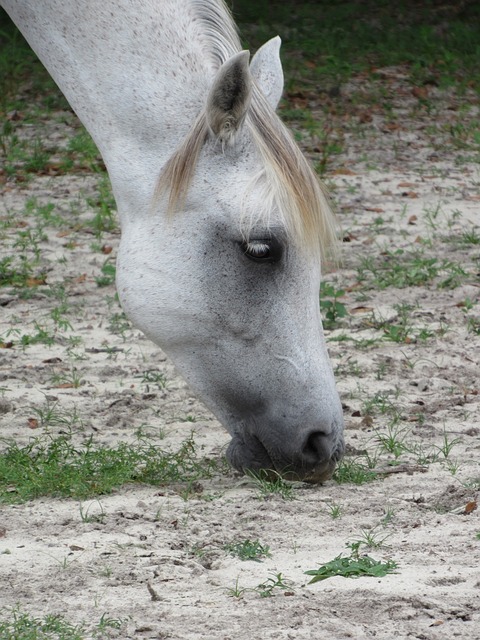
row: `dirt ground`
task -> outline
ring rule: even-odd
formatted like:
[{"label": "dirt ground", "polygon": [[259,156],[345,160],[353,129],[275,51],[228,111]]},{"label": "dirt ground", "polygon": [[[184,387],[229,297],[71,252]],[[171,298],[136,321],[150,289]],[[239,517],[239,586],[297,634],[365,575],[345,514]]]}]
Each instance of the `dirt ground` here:
[{"label": "dirt ground", "polygon": [[[108,635],[128,639],[222,640],[343,638],[411,639],[480,638],[480,524],[476,504],[480,485],[479,370],[479,233],[480,177],[478,153],[457,144],[452,127],[478,120],[478,106],[468,93],[461,99],[436,87],[427,87],[428,95],[413,94],[400,69],[379,69],[379,82],[387,82],[393,111],[360,106],[332,123],[332,135],[341,140],[342,151],[330,161],[326,180],[336,206],[344,243],[342,268],[326,275],[349,314],[336,319],[326,333],[345,413],[348,461],[370,461],[380,473],[374,481],[362,484],[328,482],[322,486],[297,485],[290,501],[275,493],[264,498],[253,482],[228,470],[202,483],[185,499],[184,487],[127,486],[89,501],[44,498],[22,504],[0,506],[0,602],[4,609],[17,606],[36,617],[57,612],[73,623],[97,624],[102,617],[123,622]],[[75,409],[82,418],[75,437],[108,444],[132,440],[137,429],[163,436],[162,447],[178,447],[192,432],[200,455],[222,456],[229,436],[182,382],[163,353],[121,318],[113,285],[97,286],[104,260],[114,257],[119,231],[103,233],[100,251],[91,248],[95,238],[83,223],[90,218],[98,181],[96,174],[51,172],[22,183],[2,177],[0,220],[14,212],[18,223],[5,228],[0,258],[10,252],[19,229],[34,228],[37,218],[25,209],[28,199],[54,204],[56,213],[75,219],[67,232],[45,224],[47,239],[39,242],[48,284],[33,288],[28,299],[5,287],[0,292],[0,436],[24,443],[42,433],[33,411],[49,403],[65,413]],[[397,564],[396,572],[381,578],[332,578],[310,585],[305,573],[348,551],[346,544],[369,539],[359,551]],[[61,145],[76,129],[71,115],[57,113],[23,129],[25,136],[39,136]],[[270,546],[271,558],[245,562],[225,551],[225,545],[248,539]],[[45,292],[60,283],[67,293],[69,327],[53,326],[51,312],[59,303]],[[21,335],[34,335],[40,325],[55,332],[52,346],[36,341],[22,348]],[[274,588],[271,597],[260,596],[258,585],[281,573],[288,589]],[[346,103],[362,92],[362,77],[340,88]],[[302,96],[314,113],[321,114],[322,96]],[[165,374],[166,387],[146,380],[145,371]],[[305,148],[314,146],[306,134]]]}]

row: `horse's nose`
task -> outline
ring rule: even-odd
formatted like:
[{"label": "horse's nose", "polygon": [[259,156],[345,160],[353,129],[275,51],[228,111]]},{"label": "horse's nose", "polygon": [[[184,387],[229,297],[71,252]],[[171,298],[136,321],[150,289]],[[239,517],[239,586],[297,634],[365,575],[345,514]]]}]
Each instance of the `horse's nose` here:
[{"label": "horse's nose", "polygon": [[316,465],[330,459],[332,454],[332,440],[331,436],[321,431],[314,431],[308,434],[300,451],[300,458],[299,462],[306,468],[314,467]]},{"label": "horse's nose", "polygon": [[279,460],[275,460],[277,469],[287,478],[296,479],[310,479],[319,482],[331,476],[338,460],[342,457],[343,449],[342,441],[335,437],[334,432],[313,429],[305,433],[296,441],[286,439]]}]

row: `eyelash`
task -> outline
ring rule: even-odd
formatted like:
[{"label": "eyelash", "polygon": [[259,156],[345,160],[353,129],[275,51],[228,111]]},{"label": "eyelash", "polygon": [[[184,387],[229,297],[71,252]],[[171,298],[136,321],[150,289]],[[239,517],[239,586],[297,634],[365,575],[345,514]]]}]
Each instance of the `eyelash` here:
[{"label": "eyelash", "polygon": [[278,241],[273,238],[267,238],[269,239],[264,239],[245,241],[241,244],[241,248],[245,257],[254,262],[263,263],[275,263],[281,261],[283,252],[282,246]]},{"label": "eyelash", "polygon": [[254,241],[250,242],[247,242],[243,244],[244,253],[248,256],[259,259],[265,258],[269,256],[271,250],[271,246],[269,243],[260,241]]}]

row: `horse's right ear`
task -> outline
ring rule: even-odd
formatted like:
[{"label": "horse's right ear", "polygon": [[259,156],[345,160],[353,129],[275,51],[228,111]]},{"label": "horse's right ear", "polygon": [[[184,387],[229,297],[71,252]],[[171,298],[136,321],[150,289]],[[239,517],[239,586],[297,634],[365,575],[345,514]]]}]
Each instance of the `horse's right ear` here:
[{"label": "horse's right ear", "polygon": [[275,111],[283,93],[284,83],[284,78],[280,55],[281,38],[277,36],[266,42],[256,53],[251,60],[250,69],[253,77],[270,104]]},{"label": "horse's right ear", "polygon": [[206,112],[207,123],[212,133],[223,144],[232,145],[238,132],[242,125],[251,101],[252,85],[252,79],[249,68],[249,61],[250,55],[247,50],[234,55],[221,66],[215,77],[207,99]]}]

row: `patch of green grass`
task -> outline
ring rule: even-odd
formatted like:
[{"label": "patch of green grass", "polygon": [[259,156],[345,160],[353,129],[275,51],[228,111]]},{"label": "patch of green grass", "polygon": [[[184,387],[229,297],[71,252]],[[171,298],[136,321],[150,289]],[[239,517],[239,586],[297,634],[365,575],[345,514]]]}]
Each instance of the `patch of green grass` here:
[{"label": "patch of green grass", "polygon": [[472,227],[472,228],[466,231],[461,235],[459,239],[460,243],[467,245],[480,245],[480,233],[478,232],[476,227]]},{"label": "patch of green grass", "polygon": [[[141,378],[141,383],[147,386],[151,384],[155,385],[158,389],[162,389],[166,388],[168,382],[167,378],[165,374],[156,370],[146,370],[136,377]],[[192,422],[196,421],[193,419],[187,420],[186,421]]]},{"label": "patch of green grass", "polygon": [[327,504],[327,512],[331,517],[332,519],[336,519],[340,517],[342,513],[342,508],[339,504],[335,503],[330,503],[332,504]]},{"label": "patch of green grass", "polygon": [[123,340],[126,340],[126,332],[131,331],[133,327],[131,323],[126,316],[124,312],[120,310],[120,311],[112,314],[109,319],[108,327],[107,327],[110,332],[122,336]]},{"label": "patch of green grass", "polygon": [[11,255],[0,258],[0,286],[9,286],[17,288],[35,286],[45,282],[46,274],[44,271],[37,271],[34,264],[26,258],[22,258],[22,256]]},{"label": "patch of green grass", "polygon": [[242,542],[233,542],[225,545],[224,550],[244,561],[251,560],[259,562],[264,558],[268,558],[271,557],[270,551],[270,547],[259,542],[259,540],[251,540],[247,539]]},{"label": "patch of green grass", "polygon": [[343,458],[339,463],[332,477],[334,481],[340,484],[354,484],[359,485],[376,480],[378,476],[372,468],[366,464],[357,460],[347,458]]},{"label": "patch of green grass", "polygon": [[466,316],[467,328],[470,333],[473,333],[477,335],[480,335],[480,319],[472,316]]},{"label": "patch of green grass", "polygon": [[391,397],[396,392],[392,391],[379,391],[369,398],[366,398],[362,403],[362,415],[366,416],[381,415],[389,415],[395,418],[399,418],[400,414],[398,407],[392,402]]},{"label": "patch of green grass", "polygon": [[3,167],[7,176],[22,180],[26,180],[29,174],[44,172],[50,160],[53,151],[46,147],[44,142],[39,136],[31,140],[20,139],[16,132],[16,128],[10,122],[6,121],[2,126],[0,130],[0,150],[3,156]]},{"label": "patch of green grass", "polygon": [[116,271],[116,267],[115,263],[111,258],[107,258],[101,268],[102,276],[95,276],[95,281],[98,287],[106,287],[111,285],[115,283]]},{"label": "patch of green grass", "polygon": [[387,425],[386,431],[377,431],[376,436],[377,441],[379,442],[384,451],[393,455],[395,459],[398,459],[404,452],[408,450],[405,440],[408,434],[410,433],[408,429],[400,427],[395,423]]},{"label": "patch of green grass", "polygon": [[250,477],[250,478],[262,497],[268,497],[274,495],[278,495],[287,500],[295,500],[294,485],[279,474],[273,470],[261,470],[257,472],[249,471],[245,474]]},{"label": "patch of green grass", "polygon": [[76,389],[86,383],[82,378],[76,367],[72,367],[69,371],[55,372],[51,377],[51,382],[54,387],[65,388],[72,388]]},{"label": "patch of green grass", "polygon": [[[84,168],[91,172],[105,172],[105,167],[99,151],[89,134],[82,126],[80,131],[68,140],[66,159],[63,161],[67,163],[66,168]],[[102,185],[101,190],[107,188]]]},{"label": "patch of green grass", "polygon": [[[233,7],[243,33],[254,48],[279,31],[278,25],[289,25],[281,33],[284,46],[287,71],[294,80],[291,88],[296,87],[298,81],[307,78],[312,82],[320,77],[345,80],[357,72],[371,72],[374,68],[402,64],[409,68],[412,83],[421,85],[429,80],[441,85],[451,85],[454,81],[460,85],[478,87],[480,80],[478,65],[478,53],[480,46],[480,35],[477,27],[480,17],[477,3],[459,6],[451,5],[447,16],[445,9],[428,4],[400,1],[393,4],[387,0],[376,2],[369,0],[363,3],[345,2],[339,3],[277,2],[238,0]],[[449,28],[443,27],[447,19]]]},{"label": "patch of green grass", "polygon": [[116,448],[97,446],[91,438],[81,445],[73,444],[71,433],[54,437],[49,435],[32,439],[28,445],[21,447],[13,442],[7,444],[7,448],[0,454],[0,502],[9,503],[22,502],[46,495],[56,497],[67,497],[83,499],[108,493],[126,483],[132,482],[159,485],[175,482],[191,482],[200,478],[211,477],[217,468],[213,460],[197,458],[194,439],[187,439],[176,452],[166,452],[161,450],[152,442],[140,439],[132,445],[121,441]]},{"label": "patch of green grass", "polygon": [[86,226],[92,230],[97,240],[101,240],[103,233],[114,231],[118,226],[116,214],[116,204],[114,199],[110,182],[106,173],[100,179],[97,185],[97,192],[95,197],[87,198],[87,204],[94,210],[94,214]]},{"label": "patch of green grass", "polygon": [[5,332],[4,336],[0,337],[0,342],[6,343],[10,343],[11,346],[19,345],[24,349],[35,344],[44,344],[51,347],[55,342],[55,336],[46,327],[41,325],[37,321],[33,321],[33,326],[35,333],[27,334],[29,333],[22,333],[20,329],[12,328]]},{"label": "patch of green grass", "polygon": [[48,614],[41,618],[23,612],[18,609],[8,610],[0,610],[0,615],[4,620],[0,619],[0,639],[5,640],[86,640],[92,638],[96,640],[111,637],[109,631],[114,629],[119,630],[123,625],[123,621],[111,618],[103,615],[98,623],[93,628],[84,624],[75,625],[67,621],[63,616],[55,614]]},{"label": "patch of green grass", "polygon": [[419,252],[409,252],[402,249],[397,249],[393,251],[384,251],[380,259],[373,257],[362,258],[358,271],[358,280],[370,288],[384,289],[390,287],[404,288],[414,286],[421,286],[435,282],[439,288],[455,288],[467,278],[468,274],[461,265],[446,259],[440,259],[436,257],[428,257]]}]

